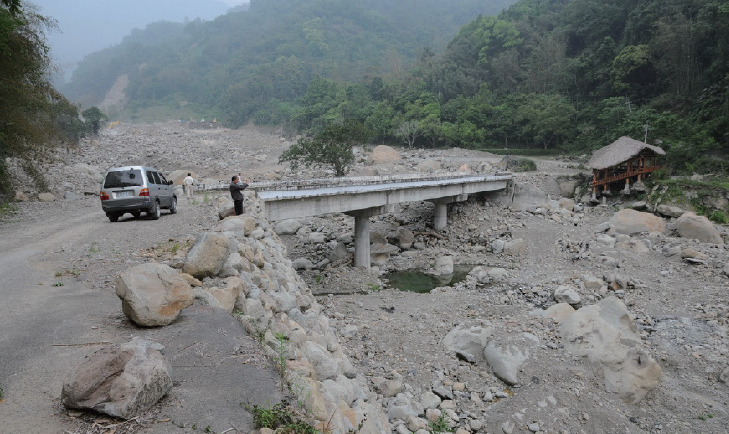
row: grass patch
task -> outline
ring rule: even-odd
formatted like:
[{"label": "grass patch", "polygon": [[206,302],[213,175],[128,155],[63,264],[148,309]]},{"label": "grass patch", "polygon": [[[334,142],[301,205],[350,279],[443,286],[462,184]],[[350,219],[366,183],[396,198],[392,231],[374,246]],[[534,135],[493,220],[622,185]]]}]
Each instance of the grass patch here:
[{"label": "grass patch", "polygon": [[518,158],[512,167],[513,172],[521,172],[536,171],[537,169],[536,163],[534,160],[527,158]]},{"label": "grass patch", "polygon": [[60,277],[67,276],[78,277],[81,275],[81,271],[75,268],[71,268],[73,269],[65,269],[57,271],[54,273],[54,277]]},{"label": "grass patch", "polygon": [[[684,178],[662,179],[653,176],[649,179],[654,180],[656,184],[681,186],[682,187],[686,186],[690,187],[715,189],[720,190],[725,192],[729,192],[729,179],[721,178],[717,178],[710,180],[697,180],[689,178]],[[655,171],[652,175],[655,175]]]},{"label": "grass patch", "polygon": [[687,178],[657,179],[653,177],[648,180],[648,185],[652,187],[657,186],[649,196],[651,201],[655,202],[659,200],[663,203],[669,203],[681,206],[690,207],[686,209],[695,211],[698,215],[704,215],[710,218],[716,212],[714,217],[716,222],[721,222],[722,217],[726,215],[727,210],[717,209],[715,207],[716,201],[711,199],[726,196],[729,192],[729,181],[725,178],[716,178],[709,180],[699,180]]},{"label": "grass patch", "polygon": [[5,202],[0,202],[0,220],[4,220],[14,213],[18,212],[19,209],[16,203],[8,201],[3,201]]},{"label": "grass patch", "polygon": [[286,375],[286,369],[287,367],[286,362],[288,358],[288,350],[286,344],[289,338],[282,333],[277,333],[273,336],[275,336],[277,346],[276,347],[276,357],[274,358],[274,362],[277,370],[282,379],[282,385],[285,381]]},{"label": "grass patch", "polygon": [[449,427],[447,417],[444,415],[440,415],[437,419],[429,423],[427,430],[430,434],[434,434],[446,432],[449,433],[453,432],[453,429]]},{"label": "grass patch", "polygon": [[255,404],[251,405],[246,403],[242,403],[243,407],[252,414],[256,429],[266,428],[276,430],[277,433],[286,434],[323,434],[304,420],[304,416],[292,408],[282,403],[278,403],[271,407],[260,407]]},{"label": "grass patch", "polygon": [[717,210],[711,213],[708,218],[712,221],[716,223],[722,224],[726,224],[729,223],[729,218],[726,213],[722,212],[724,211]]}]

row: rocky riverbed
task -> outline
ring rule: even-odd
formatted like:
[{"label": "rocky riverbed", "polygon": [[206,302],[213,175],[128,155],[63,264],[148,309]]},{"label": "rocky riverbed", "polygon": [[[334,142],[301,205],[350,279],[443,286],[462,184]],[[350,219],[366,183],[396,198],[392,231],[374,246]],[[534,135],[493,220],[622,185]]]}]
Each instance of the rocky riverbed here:
[{"label": "rocky riverbed", "polygon": [[[373,218],[373,242],[397,246],[397,252],[379,260],[370,271],[350,268],[353,220],[339,214],[271,224],[287,247],[287,255],[317,299],[354,367],[365,376],[395,433],[426,431],[442,421],[454,432],[491,433],[543,432],[716,433],[728,432],[729,374],[727,325],[729,278],[726,227],[711,225],[703,242],[682,232],[680,219],[646,212],[635,214],[620,210],[631,207],[636,198],[618,196],[598,207],[587,203],[578,187],[585,178],[577,163],[537,159],[537,171],[515,175],[515,186],[505,195],[477,197],[449,207],[447,229],[436,233],[432,228],[432,203],[414,203],[402,206],[399,212]],[[49,215],[62,215],[68,207],[91,206],[102,171],[109,166],[148,163],[168,173],[191,171],[208,182],[229,179],[229,175],[242,172],[257,180],[322,177],[327,173],[304,170],[296,174],[277,164],[278,155],[293,142],[277,135],[250,130],[190,130],[176,123],[157,125],[118,125],[63,155],[63,162],[48,168],[55,200],[22,202],[14,220],[34,223]],[[69,244],[60,254],[88,274],[89,284],[99,291],[113,291],[112,277],[129,265],[152,258],[169,263],[179,262],[199,231],[212,227],[217,218],[213,194],[199,194],[182,208],[183,219],[160,219],[157,226],[162,238],[154,242],[132,233],[114,238],[115,248],[92,253],[94,244]],[[380,157],[368,149],[359,149],[354,175],[378,175],[459,170],[495,171],[502,158],[467,150],[403,150]],[[394,289],[385,277],[388,272],[408,270],[439,275],[458,265],[473,267],[465,281],[421,294]],[[29,188],[18,196],[34,199],[37,193]]]}]

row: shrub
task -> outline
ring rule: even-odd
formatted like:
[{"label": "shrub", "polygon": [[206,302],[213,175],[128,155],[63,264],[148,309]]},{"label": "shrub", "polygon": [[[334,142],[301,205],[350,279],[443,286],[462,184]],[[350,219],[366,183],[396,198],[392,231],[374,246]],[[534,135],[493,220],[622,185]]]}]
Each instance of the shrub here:
[{"label": "shrub", "polygon": [[527,158],[518,158],[512,170],[516,172],[536,171],[537,167],[535,161],[531,159]]},{"label": "shrub", "polygon": [[294,410],[281,403],[279,403],[270,408],[260,407],[257,405],[242,404],[246,410],[252,414],[256,428],[266,428],[273,429],[277,432],[291,434],[320,434],[320,432],[309,424],[303,421],[303,416],[299,414]]},{"label": "shrub", "polygon": [[724,212],[720,210],[716,210],[711,213],[709,217],[710,220],[716,223],[723,224],[729,223],[729,217]]}]

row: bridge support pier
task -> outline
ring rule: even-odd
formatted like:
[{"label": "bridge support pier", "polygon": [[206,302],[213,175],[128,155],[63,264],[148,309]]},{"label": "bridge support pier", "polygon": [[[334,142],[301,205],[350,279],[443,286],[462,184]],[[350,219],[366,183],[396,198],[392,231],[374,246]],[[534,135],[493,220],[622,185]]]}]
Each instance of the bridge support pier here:
[{"label": "bridge support pier", "polygon": [[355,232],[354,236],[355,248],[353,265],[356,267],[370,268],[371,264],[370,249],[370,217],[387,212],[387,206],[383,207],[376,207],[346,212],[345,214],[355,217]]},{"label": "bridge support pier", "polygon": [[447,225],[447,207],[449,203],[454,202],[464,201],[468,199],[468,194],[462,194],[457,196],[453,196],[436,199],[430,201],[435,205],[434,214],[434,229],[437,231],[443,230]]}]

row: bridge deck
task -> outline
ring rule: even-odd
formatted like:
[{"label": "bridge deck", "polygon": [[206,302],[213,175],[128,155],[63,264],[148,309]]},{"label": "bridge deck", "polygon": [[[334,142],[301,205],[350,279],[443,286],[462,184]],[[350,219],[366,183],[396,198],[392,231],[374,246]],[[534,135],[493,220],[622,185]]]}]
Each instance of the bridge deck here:
[{"label": "bridge deck", "polygon": [[[450,177],[421,179],[413,178],[403,181],[390,181],[360,185],[352,185],[348,184],[296,190],[256,190],[257,195],[264,201],[264,213],[270,221],[342,212],[344,213],[367,210],[375,213],[384,212],[382,208],[405,202],[432,200],[446,201],[463,200],[467,195],[487,191],[492,191],[504,189],[512,176],[492,176],[462,175],[458,177]],[[255,184],[251,187],[256,188]]]},{"label": "bridge deck", "polygon": [[352,184],[293,190],[269,190],[257,191],[257,196],[265,201],[275,200],[308,198],[318,196],[326,196],[348,194],[356,195],[371,192],[385,192],[395,190],[415,189],[435,186],[458,185],[488,181],[499,181],[511,179],[509,176],[462,176],[457,178],[430,178],[407,181],[394,182],[390,181],[380,183],[358,184]]}]

